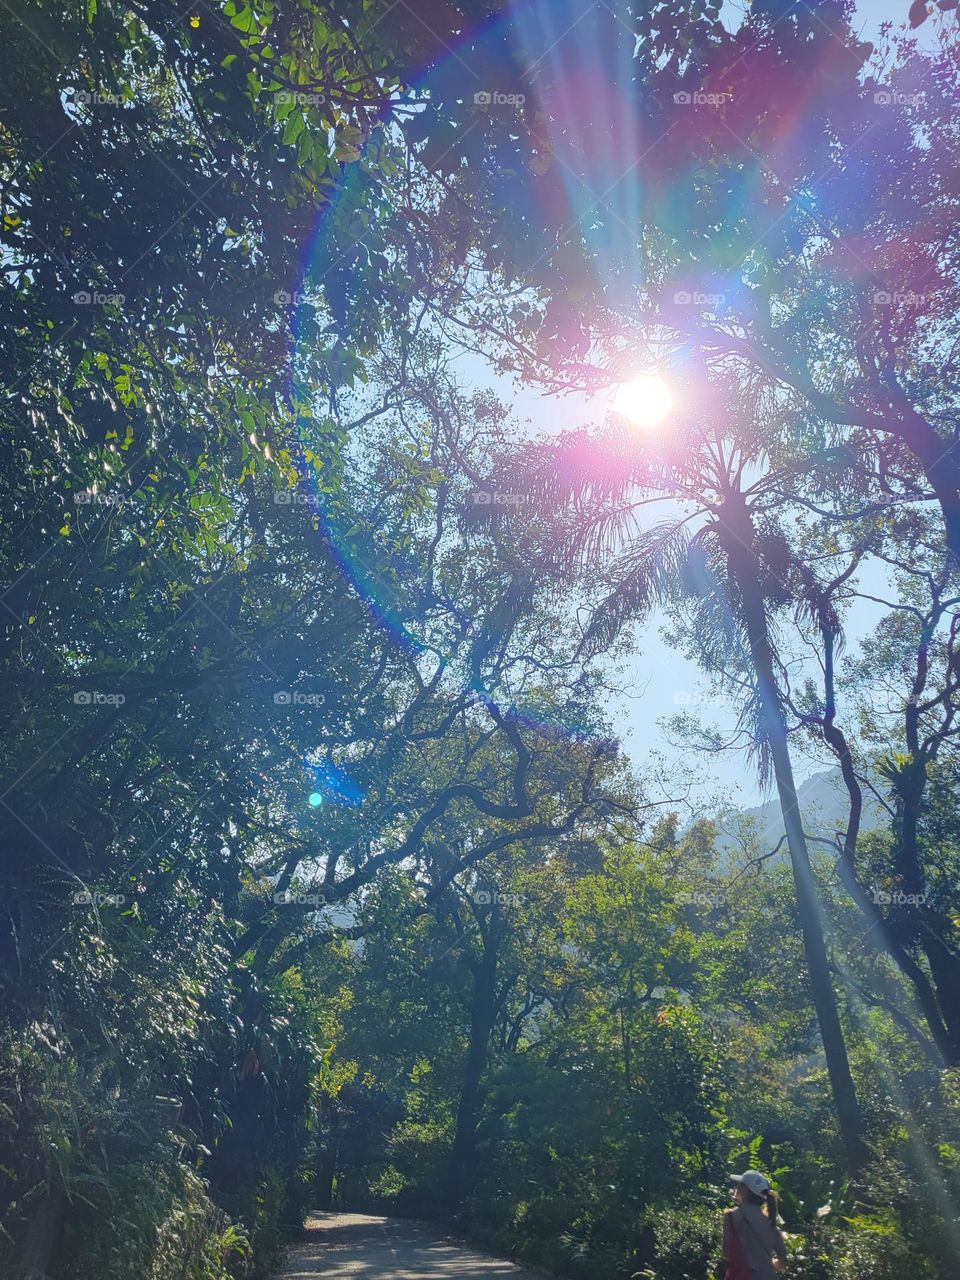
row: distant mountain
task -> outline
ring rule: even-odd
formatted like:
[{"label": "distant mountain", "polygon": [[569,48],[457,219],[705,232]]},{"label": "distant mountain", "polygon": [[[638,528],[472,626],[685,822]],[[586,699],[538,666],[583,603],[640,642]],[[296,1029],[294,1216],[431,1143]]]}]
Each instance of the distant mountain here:
[{"label": "distant mountain", "polygon": [[[848,812],[848,798],[839,769],[832,769],[811,776],[798,786],[798,797],[805,831],[810,835],[831,839],[846,827]],[[754,834],[764,853],[772,850],[785,833],[776,794],[762,805],[725,815],[719,822],[720,835],[717,842],[720,849],[733,849],[739,847],[738,832],[741,838]],[[861,830],[868,830],[885,824],[886,813],[873,794],[865,790]],[[786,853],[785,843],[782,852]]]}]

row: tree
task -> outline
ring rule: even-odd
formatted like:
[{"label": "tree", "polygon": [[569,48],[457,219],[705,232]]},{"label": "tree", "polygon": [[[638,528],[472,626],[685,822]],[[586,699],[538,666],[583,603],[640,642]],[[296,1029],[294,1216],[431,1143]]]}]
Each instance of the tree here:
[{"label": "tree", "polygon": [[[599,602],[584,638],[588,645],[607,646],[624,626],[661,603],[682,598],[694,615],[694,629],[706,667],[748,682],[743,714],[762,777],[775,780],[790,853],[811,993],[825,1050],[839,1123],[851,1169],[863,1160],[860,1115],[835,996],[817,892],[797,801],[771,613],[810,595],[810,579],[777,526],[784,475],[764,465],[765,439],[756,422],[740,417],[744,402],[733,397],[735,384],[726,383],[700,394],[698,418],[682,420],[659,438],[642,441],[621,424],[595,440],[582,433],[539,447],[524,465],[523,484],[537,493],[541,511],[566,511],[546,546],[563,571],[588,567],[604,575],[608,593]],[[660,523],[642,527],[639,514],[646,506],[667,500],[681,504],[681,514],[671,513]]]},{"label": "tree", "polygon": [[[625,6],[585,23],[538,34],[519,19],[507,34],[513,57],[500,71],[526,100],[478,122],[476,110],[438,83],[437,97],[463,130],[463,145],[446,158],[449,195],[435,216],[467,224],[478,263],[496,271],[487,287],[469,285],[469,272],[436,288],[430,303],[450,331],[551,391],[603,390],[638,366],[658,363],[666,344],[690,362],[737,359],[748,377],[792,407],[813,451],[844,442],[857,454],[867,445],[878,457],[872,492],[938,503],[951,556],[960,548],[960,479],[955,424],[957,276],[950,229],[956,222],[958,43],[951,18],[934,53],[921,54],[912,41],[885,38],[878,49],[856,37],[851,4],[829,2],[811,6],[754,5],[738,29],[728,30],[712,6],[660,6],[641,12]],[[506,199],[494,174],[512,175]],[[582,87],[594,82],[606,88],[593,96]],[[609,135],[609,147],[595,146],[600,131]]]},{"label": "tree", "polygon": [[[388,415],[382,448],[371,436],[362,459],[349,468],[340,426],[315,435],[303,479],[283,453],[272,461],[240,446],[195,472],[180,489],[149,474],[136,499],[79,504],[76,525],[53,544],[23,603],[32,644],[7,650],[10,709],[5,747],[18,786],[4,801],[12,853],[3,867],[6,1014],[15,1074],[30,1057],[86,1063],[106,1096],[119,1088],[135,1110],[167,1097],[192,1137],[186,1150],[161,1131],[150,1150],[167,1171],[168,1198],[148,1196],[149,1179],[134,1159],[130,1185],[144,1219],[160,1230],[177,1197],[177,1180],[207,1160],[214,1193],[197,1217],[213,1222],[221,1204],[249,1230],[262,1257],[284,1204],[265,1195],[265,1178],[298,1186],[323,1049],[313,1038],[314,1013],[290,993],[316,949],[368,932],[362,903],[381,876],[424,853],[441,825],[501,824],[464,847],[434,890],[514,841],[557,836],[603,803],[603,738],[579,754],[563,800],[540,813],[536,795],[557,786],[536,732],[516,710],[538,702],[557,716],[591,717],[591,681],[555,619],[534,609],[537,591],[520,572],[522,557],[490,540],[483,563],[471,562],[456,530],[471,463],[459,437],[472,409],[465,401],[444,401],[434,375],[430,403],[444,406],[426,430]],[[65,1206],[98,1160],[94,1125],[81,1127],[58,1168],[28,1125],[19,1143],[31,1156],[15,1188],[45,1187],[27,1213],[19,1197],[7,1209],[19,1263],[55,1270],[79,1242]],[[77,1087],[53,1065],[37,1114]],[[24,571],[15,525],[3,553],[13,574]],[[108,1162],[126,1139],[120,1123],[103,1142]],[[194,987],[179,958],[193,946],[200,971]],[[124,1005],[121,975],[128,972],[138,999]],[[169,935],[174,956],[160,965],[156,947]],[[11,475],[6,498],[14,508],[19,477]],[[45,1229],[52,1217],[64,1222],[65,1237]],[[114,1262],[123,1268],[132,1256],[118,1244]],[[352,581],[342,564],[365,571]],[[48,1027],[39,1046],[31,1028]]]},{"label": "tree", "polygon": [[[834,652],[837,636],[826,631],[823,693],[810,690],[796,713],[822,737],[840,768],[851,806],[845,832],[837,840],[839,873],[864,922],[865,934],[910,983],[936,1052],[946,1064],[956,1064],[958,1052],[954,998],[959,980],[949,886],[952,841],[947,828],[934,838],[938,853],[927,847],[928,823],[938,824],[933,811],[947,812],[930,793],[931,778],[941,779],[944,800],[952,794],[956,669],[956,598],[942,561],[934,521],[910,511],[887,519],[875,554],[892,571],[895,599],[882,601],[892,608],[863,646],[862,654],[838,670]],[[892,801],[889,846],[884,850],[860,832],[866,788],[888,792]],[[863,725],[853,741],[838,710],[847,699]],[[879,598],[845,578],[834,586],[852,599],[864,596],[878,604]]]}]

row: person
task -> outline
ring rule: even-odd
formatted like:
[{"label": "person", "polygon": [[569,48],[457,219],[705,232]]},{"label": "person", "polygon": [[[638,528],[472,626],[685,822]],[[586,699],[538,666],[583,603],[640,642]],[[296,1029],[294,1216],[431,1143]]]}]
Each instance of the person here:
[{"label": "person", "polygon": [[765,1176],[754,1169],[741,1174],[731,1176],[737,1206],[724,1213],[722,1255],[724,1280],[772,1280],[786,1263],[786,1247],[784,1238],[777,1224],[778,1216],[777,1198]]}]

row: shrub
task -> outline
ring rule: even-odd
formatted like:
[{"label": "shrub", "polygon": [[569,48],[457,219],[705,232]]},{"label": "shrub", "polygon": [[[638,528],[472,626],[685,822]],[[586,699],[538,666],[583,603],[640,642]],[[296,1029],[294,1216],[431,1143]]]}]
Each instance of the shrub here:
[{"label": "shrub", "polygon": [[657,1280],[702,1280],[711,1273],[711,1263],[719,1257],[722,1228],[721,1213],[697,1205],[686,1207],[660,1207],[648,1209],[644,1221],[653,1235],[653,1253],[649,1269]]}]

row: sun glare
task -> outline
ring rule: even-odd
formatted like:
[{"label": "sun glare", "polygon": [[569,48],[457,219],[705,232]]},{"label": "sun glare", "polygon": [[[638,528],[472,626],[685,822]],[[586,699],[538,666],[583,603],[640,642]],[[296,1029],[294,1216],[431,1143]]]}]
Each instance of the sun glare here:
[{"label": "sun glare", "polygon": [[654,426],[663,420],[672,407],[673,399],[670,389],[664,380],[657,375],[647,373],[636,376],[618,385],[611,402],[611,410],[636,425],[645,427]]}]

